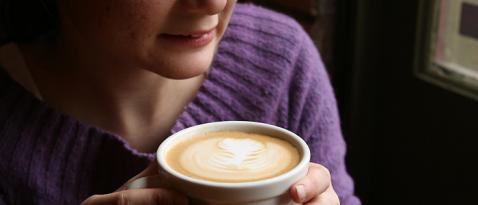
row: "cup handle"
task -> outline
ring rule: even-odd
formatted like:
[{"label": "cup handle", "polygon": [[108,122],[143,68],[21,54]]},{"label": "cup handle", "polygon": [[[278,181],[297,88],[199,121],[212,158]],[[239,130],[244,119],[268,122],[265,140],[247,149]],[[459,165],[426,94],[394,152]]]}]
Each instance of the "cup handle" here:
[{"label": "cup handle", "polygon": [[167,189],[170,187],[160,175],[154,175],[150,176],[143,177],[136,179],[129,183],[125,185],[126,187],[126,189],[131,189],[150,188],[163,188]]}]

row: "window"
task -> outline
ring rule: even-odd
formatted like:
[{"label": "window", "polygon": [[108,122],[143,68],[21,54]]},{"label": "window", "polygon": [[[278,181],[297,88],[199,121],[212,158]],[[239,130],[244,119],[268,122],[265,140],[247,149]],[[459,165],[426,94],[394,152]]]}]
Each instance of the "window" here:
[{"label": "window", "polygon": [[423,1],[420,14],[421,19],[418,25],[417,45],[419,45],[416,55],[418,76],[433,83],[456,92],[478,99],[478,25],[475,20],[478,19],[478,0],[442,0],[438,1]]}]

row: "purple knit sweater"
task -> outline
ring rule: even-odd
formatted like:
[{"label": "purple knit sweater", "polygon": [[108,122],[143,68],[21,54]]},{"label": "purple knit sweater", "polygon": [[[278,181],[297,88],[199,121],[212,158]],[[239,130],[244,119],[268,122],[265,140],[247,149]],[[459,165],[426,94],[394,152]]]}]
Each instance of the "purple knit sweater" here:
[{"label": "purple knit sweater", "polygon": [[[354,195],[353,183],[344,165],[345,145],[341,133],[335,98],[326,71],[314,45],[308,36],[296,22],[285,16],[256,6],[237,4],[230,25],[221,43],[207,80],[206,79],[194,100],[186,107],[172,128],[171,133],[202,123],[226,120],[246,120],[263,122],[280,126],[290,130],[303,137],[311,148],[313,162],[321,163],[330,169],[334,187],[340,198],[343,205],[359,205],[359,201]],[[154,155],[136,152],[119,136],[96,127],[81,122],[69,115],[58,111],[37,99],[9,77],[5,71],[0,68],[0,204],[78,204],[90,195],[108,193],[114,191],[127,180],[144,169]]]}]

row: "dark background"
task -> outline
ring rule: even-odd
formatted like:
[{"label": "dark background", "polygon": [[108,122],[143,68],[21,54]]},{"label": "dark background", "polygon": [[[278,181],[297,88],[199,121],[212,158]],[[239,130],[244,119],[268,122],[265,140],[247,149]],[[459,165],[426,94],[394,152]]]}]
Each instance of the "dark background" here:
[{"label": "dark background", "polygon": [[477,204],[478,178],[478,102],[424,81],[415,75],[416,59],[416,48],[425,45],[417,39],[420,5],[424,0],[385,1],[371,0],[350,1],[340,0],[260,0],[255,2],[289,14],[301,22],[314,39],[327,65],[338,99],[344,136],[348,144],[347,162],[349,171],[355,180],[357,194],[366,205],[408,205],[441,204],[446,205]]}]

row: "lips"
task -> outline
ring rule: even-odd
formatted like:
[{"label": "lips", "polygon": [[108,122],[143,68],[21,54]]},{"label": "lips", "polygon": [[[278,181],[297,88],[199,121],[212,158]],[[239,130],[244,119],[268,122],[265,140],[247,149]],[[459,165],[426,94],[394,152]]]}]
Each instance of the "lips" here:
[{"label": "lips", "polygon": [[206,32],[202,33],[190,34],[161,34],[161,35],[170,37],[174,37],[189,38],[198,38],[208,33]]},{"label": "lips", "polygon": [[159,35],[159,39],[163,42],[170,45],[170,46],[182,48],[195,47],[201,47],[207,45],[215,38],[216,34],[216,28],[213,28],[213,29],[201,31],[186,32],[170,33],[164,33]]}]

